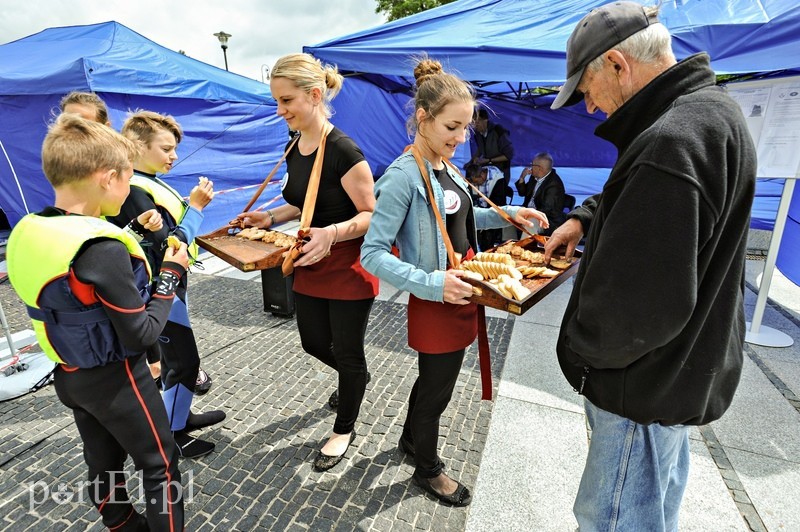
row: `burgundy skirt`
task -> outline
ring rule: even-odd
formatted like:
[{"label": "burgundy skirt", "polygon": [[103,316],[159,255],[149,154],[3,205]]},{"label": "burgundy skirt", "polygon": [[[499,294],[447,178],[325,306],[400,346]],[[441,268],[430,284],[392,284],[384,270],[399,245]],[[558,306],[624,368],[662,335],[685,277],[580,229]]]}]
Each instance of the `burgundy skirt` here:
[{"label": "burgundy skirt", "polygon": [[[478,331],[478,306],[475,302],[467,305],[458,305],[421,299],[410,294],[407,310],[408,316],[408,343],[411,348],[419,352],[434,354],[448,353],[463,349],[471,345],[477,337]],[[474,254],[471,249],[464,260],[470,259]]]},{"label": "burgundy skirt", "polygon": [[365,270],[360,263],[360,249],[364,237],[337,243],[331,249],[331,254],[318,262],[308,266],[294,268],[293,290],[298,293],[314,297],[338,300],[357,300],[373,298],[379,294],[379,279]]}]

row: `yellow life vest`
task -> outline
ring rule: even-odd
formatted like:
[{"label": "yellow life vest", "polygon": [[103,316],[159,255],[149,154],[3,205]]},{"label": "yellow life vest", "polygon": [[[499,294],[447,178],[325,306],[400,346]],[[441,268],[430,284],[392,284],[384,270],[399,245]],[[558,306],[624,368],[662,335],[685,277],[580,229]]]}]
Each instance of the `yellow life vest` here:
[{"label": "yellow life vest", "polygon": [[[161,180],[156,178],[150,178],[134,173],[130,181],[131,186],[137,186],[146,192],[153,200],[156,205],[165,209],[172,217],[176,226],[179,225],[188,209],[188,205],[177,191]],[[188,247],[188,252],[191,264],[195,262],[199,254],[199,247],[193,240]]]},{"label": "yellow life vest", "polygon": [[115,239],[123,243],[129,251],[137,287],[144,300],[150,297],[147,291],[151,281],[151,271],[143,250],[133,236],[126,231],[102,219],[80,215],[48,216],[29,214],[20,220],[11,233],[8,242],[7,264],[9,278],[13,287],[27,307],[38,342],[48,357],[55,362],[83,367],[95,367],[133,355],[121,344],[101,303],[84,304],[75,295],[70,286],[70,271],[75,257],[88,241],[99,238]]}]

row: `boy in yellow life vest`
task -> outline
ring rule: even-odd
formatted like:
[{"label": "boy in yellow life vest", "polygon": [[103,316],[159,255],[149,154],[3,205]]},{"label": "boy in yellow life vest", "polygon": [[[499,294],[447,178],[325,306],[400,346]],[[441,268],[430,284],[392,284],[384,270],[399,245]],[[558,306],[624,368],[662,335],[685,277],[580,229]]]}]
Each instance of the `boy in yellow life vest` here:
[{"label": "boy in yellow life vest", "polygon": [[[134,162],[134,174],[131,180],[131,193],[125,201],[118,216],[108,219],[120,227],[149,209],[156,209],[162,216],[164,227],[159,231],[149,233],[141,243],[152,269],[158,269],[170,235],[187,244],[191,263],[196,259],[198,250],[194,240],[203,219],[202,209],[213,199],[213,183],[203,178],[191,192],[188,203],[183,200],[181,195],[156,175],[168,173],[177,159],[176,148],[182,137],[181,128],[173,117],[149,111],[138,111],[129,116],[123,125],[122,134],[142,146],[141,152]],[[163,398],[174,437],[183,458],[197,458],[213,451],[214,444],[196,437],[190,433],[225,420],[225,413],[219,410],[193,414],[190,409],[200,364],[199,354],[189,318],[187,303],[187,291],[188,277],[183,275],[177,288],[172,310],[158,343],[161,355]]]},{"label": "boy in yellow life vest", "polygon": [[[89,494],[107,528],[117,530],[182,530],[184,520],[177,449],[170,431],[168,418],[147,366],[143,352],[156,342],[169,314],[177,285],[189,264],[186,246],[167,250],[161,261],[155,290],[150,298],[151,270],[134,235],[100,218],[117,214],[128,193],[137,146],[109,128],[68,113],[57,118],[44,141],[42,152],[43,171],[55,190],[55,204],[38,213],[25,216],[13,229],[8,242],[8,273],[13,287],[26,305],[40,346],[57,365],[54,376],[55,390],[60,400],[71,409],[83,444],[83,454],[88,467]],[[119,483],[128,454],[140,472],[146,500],[146,517],[138,513],[130,503],[124,481]],[[151,212],[137,221],[140,225],[149,225]]]}]

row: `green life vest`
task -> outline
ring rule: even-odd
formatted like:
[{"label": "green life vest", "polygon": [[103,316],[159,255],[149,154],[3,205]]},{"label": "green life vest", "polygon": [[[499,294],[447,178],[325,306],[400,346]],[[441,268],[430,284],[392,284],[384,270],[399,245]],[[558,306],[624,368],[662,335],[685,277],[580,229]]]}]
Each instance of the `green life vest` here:
[{"label": "green life vest", "polygon": [[47,217],[36,214],[28,214],[20,220],[11,233],[8,241],[7,256],[8,275],[14,289],[27,306],[39,344],[48,357],[56,363],[74,365],[80,367],[94,367],[131,356],[119,341],[102,304],[98,303],[86,305],[75,296],[70,285],[70,271],[75,257],[88,241],[99,238],[115,239],[123,243],[130,254],[137,286],[144,299],[148,297],[147,289],[151,281],[151,271],[142,249],[134,237],[126,231],[100,218],[72,215]]},{"label": "green life vest", "polygon": [[[188,208],[188,204],[183,199],[178,192],[161,180],[157,179],[153,179],[134,173],[130,181],[130,185],[138,187],[145,191],[153,200],[156,205],[165,209],[172,217],[176,225],[180,224]],[[199,247],[193,240],[188,247],[188,252],[191,264],[195,262],[199,253]]]}]

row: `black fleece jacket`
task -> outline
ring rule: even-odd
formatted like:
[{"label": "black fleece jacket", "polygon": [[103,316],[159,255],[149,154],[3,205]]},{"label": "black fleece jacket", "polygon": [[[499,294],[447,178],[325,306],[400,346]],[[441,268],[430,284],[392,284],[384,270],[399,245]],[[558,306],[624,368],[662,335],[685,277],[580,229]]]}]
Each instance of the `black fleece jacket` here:
[{"label": "black fleece jacket", "polygon": [[598,407],[640,423],[700,425],[718,419],[729,407],[741,374],[745,326],[743,304],[745,248],[756,175],[756,152],[739,106],[716,84],[707,54],[700,53],[683,60],[649,83],[595,130],[597,135],[612,142],[618,149],[618,159],[602,192],[571,214],[581,220],[587,235],[583,258],[563,320],[557,348],[561,368],[571,385]]}]

